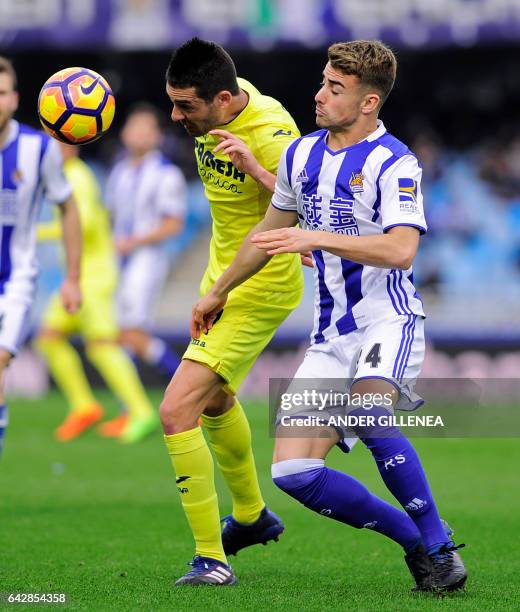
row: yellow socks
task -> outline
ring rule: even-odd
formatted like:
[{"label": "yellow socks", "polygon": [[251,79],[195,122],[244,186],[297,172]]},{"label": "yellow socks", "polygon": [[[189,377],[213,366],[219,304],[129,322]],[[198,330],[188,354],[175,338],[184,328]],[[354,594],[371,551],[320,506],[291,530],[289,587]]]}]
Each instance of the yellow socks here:
[{"label": "yellow socks", "polygon": [[196,555],[208,557],[227,563],[221,540],[221,529],[217,495],[215,487],[213,461],[201,428],[197,428],[177,434],[163,436],[175,471],[177,487],[180,493],[181,501],[196,543]]},{"label": "yellow socks", "polygon": [[68,341],[62,338],[45,336],[37,339],[35,345],[45,358],[54,381],[64,394],[69,404],[70,409],[76,412],[88,412],[96,402],[90,386],[86,378],[81,360],[78,354]]},{"label": "yellow socks", "polygon": [[203,423],[207,430],[209,441],[217,459],[218,465],[231,492],[233,503],[233,517],[240,523],[252,523],[258,518],[265,504],[260,491],[252,449],[250,427],[246,416],[240,403],[237,399],[234,405],[228,412],[216,417],[201,416]]},{"label": "yellow socks", "polygon": [[97,368],[110,389],[123,403],[128,410],[131,417],[141,418],[151,416],[155,413],[139,378],[136,368],[124,350],[117,343],[102,342],[96,343],[92,342],[86,346],[87,357]]}]

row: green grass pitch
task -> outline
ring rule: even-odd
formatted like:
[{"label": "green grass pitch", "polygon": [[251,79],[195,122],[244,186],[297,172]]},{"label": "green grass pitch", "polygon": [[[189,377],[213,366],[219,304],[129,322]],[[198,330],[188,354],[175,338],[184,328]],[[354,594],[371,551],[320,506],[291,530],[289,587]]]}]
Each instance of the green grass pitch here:
[{"label": "green grass pitch", "polygon": [[[520,439],[485,439],[415,440],[443,515],[455,527],[457,540],[468,544],[463,553],[470,575],[466,592],[440,598],[410,594],[411,581],[398,546],[369,530],[356,530],[314,514],[275,489],[270,480],[270,458],[273,441],[268,437],[267,408],[260,403],[244,402],[252,424],[258,468],[266,501],[285,521],[286,531],[278,544],[251,548],[230,559],[241,583],[235,588],[172,588],[172,581],[185,572],[192,553],[192,541],[177,495],[170,465],[159,432],[139,445],[124,447],[90,433],[73,443],[59,444],[52,439],[52,431],[64,415],[65,403],[56,392],[39,401],[11,401],[11,419],[0,469],[0,592],[66,592],[70,601],[60,609],[109,610],[338,610],[389,611],[428,610],[520,610],[518,537],[520,525],[520,496],[519,477]],[[363,480],[374,491],[390,500],[369,454],[360,444],[349,457],[334,449],[329,464]],[[222,514],[230,512],[230,500],[219,474],[217,478]],[[116,405],[108,394],[99,394],[109,410],[115,413]],[[4,604],[7,609],[27,609],[36,607]],[[160,393],[155,392],[154,401],[159,403]]]}]

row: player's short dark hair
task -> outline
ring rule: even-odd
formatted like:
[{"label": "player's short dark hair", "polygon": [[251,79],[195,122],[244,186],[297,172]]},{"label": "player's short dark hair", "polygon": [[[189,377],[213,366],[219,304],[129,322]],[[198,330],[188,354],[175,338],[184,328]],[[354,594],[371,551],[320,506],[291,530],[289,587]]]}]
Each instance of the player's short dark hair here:
[{"label": "player's short dark hair", "polygon": [[166,74],[167,83],[171,86],[177,88],[195,88],[197,96],[207,101],[211,101],[222,90],[230,91],[232,95],[238,95],[239,89],[235,65],[231,57],[220,45],[194,37],[185,43],[174,52],[171,58]]},{"label": "player's short dark hair", "polygon": [[379,40],[355,40],[355,41],[335,43],[328,48],[328,58],[332,67],[344,74],[357,76],[362,84],[376,89],[381,97],[381,106],[392,90],[395,81],[397,68],[397,60],[392,50]]},{"label": "player's short dark hair", "polygon": [[13,88],[16,92],[17,88],[17,76],[15,71],[13,65],[6,57],[0,56],[0,73],[6,73],[12,78]]}]

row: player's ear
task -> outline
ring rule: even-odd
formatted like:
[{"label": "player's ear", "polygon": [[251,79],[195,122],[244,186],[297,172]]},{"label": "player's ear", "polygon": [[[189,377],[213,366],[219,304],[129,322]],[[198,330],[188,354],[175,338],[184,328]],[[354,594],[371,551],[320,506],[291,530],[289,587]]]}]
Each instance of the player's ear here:
[{"label": "player's ear", "polygon": [[369,92],[364,96],[361,107],[361,112],[364,114],[369,114],[375,111],[377,111],[380,105],[381,99],[380,95],[374,92]]},{"label": "player's ear", "polygon": [[218,106],[223,107],[228,106],[231,102],[233,97],[230,91],[226,90],[222,90],[216,95],[214,99]]}]

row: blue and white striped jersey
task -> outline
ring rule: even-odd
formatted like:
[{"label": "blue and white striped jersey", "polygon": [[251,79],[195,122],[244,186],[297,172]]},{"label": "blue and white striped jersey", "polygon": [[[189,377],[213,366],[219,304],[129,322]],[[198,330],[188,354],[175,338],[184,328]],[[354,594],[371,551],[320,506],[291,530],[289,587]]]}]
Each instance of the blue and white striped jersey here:
[{"label": "blue and white striped jersey", "polygon": [[[354,236],[382,234],[393,227],[402,225],[416,227],[423,233],[427,231],[420,186],[422,171],[416,158],[406,146],[387,132],[382,122],[378,122],[378,128],[364,140],[352,146],[334,152],[327,147],[327,130],[320,130],[296,140],[287,147],[280,161],[272,205],[281,210],[297,211],[301,227],[312,230],[325,231]],[[376,320],[393,315],[424,315],[422,304],[414,288],[412,268],[405,271],[385,269],[367,266],[344,259],[325,251],[313,251],[315,284],[315,315],[311,342],[320,343],[363,327]]]},{"label": "blue and white striped jersey", "polygon": [[36,226],[43,196],[52,202],[62,204],[70,197],[72,191],[62,172],[62,157],[58,143],[44,133],[33,129],[14,120],[10,120],[8,138],[0,151],[0,176],[1,180],[0,201],[0,296],[8,296],[27,303],[32,299],[38,267],[36,259]]},{"label": "blue and white striped jersey", "polygon": [[[112,214],[114,229],[114,235],[118,238],[147,234],[158,226],[163,216],[184,218],[186,211],[186,182],[180,169],[162,155],[161,151],[151,151],[137,165],[130,157],[125,157],[115,165],[109,177],[106,192],[106,203]],[[160,245],[149,245],[154,249],[160,248]]]}]

